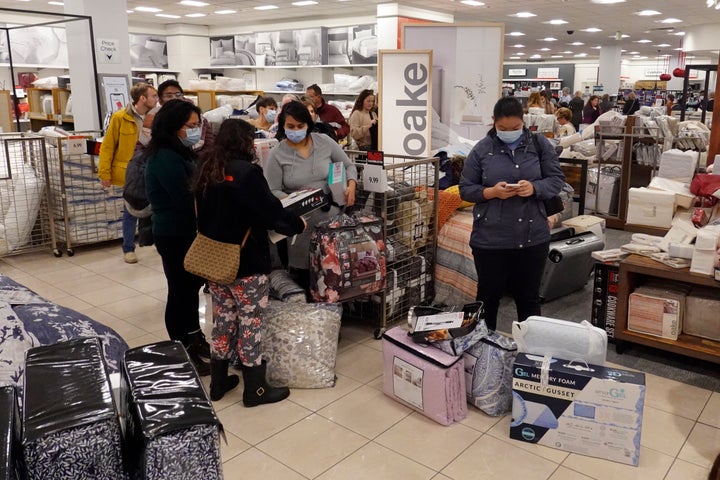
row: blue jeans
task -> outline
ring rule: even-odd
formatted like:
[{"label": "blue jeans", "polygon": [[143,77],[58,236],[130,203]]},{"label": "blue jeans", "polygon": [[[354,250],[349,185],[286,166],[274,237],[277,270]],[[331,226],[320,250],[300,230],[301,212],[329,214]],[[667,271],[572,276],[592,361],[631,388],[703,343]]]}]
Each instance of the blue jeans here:
[{"label": "blue jeans", "polygon": [[135,238],[137,226],[137,218],[132,216],[126,209],[124,209],[122,219],[122,230],[123,238],[122,249],[123,253],[131,252],[135,252]]}]

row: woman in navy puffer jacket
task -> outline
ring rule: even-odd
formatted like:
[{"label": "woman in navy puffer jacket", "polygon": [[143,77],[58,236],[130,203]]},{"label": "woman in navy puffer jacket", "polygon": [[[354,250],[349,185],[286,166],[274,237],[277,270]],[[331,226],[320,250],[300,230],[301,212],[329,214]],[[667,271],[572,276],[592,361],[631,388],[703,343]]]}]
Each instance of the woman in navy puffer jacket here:
[{"label": "woman in navy puffer jacket", "polygon": [[478,277],[476,298],[484,303],[488,327],[495,330],[499,301],[505,292],[509,292],[515,300],[519,322],[540,313],[539,287],[548,251],[550,233],[543,200],[550,199],[559,193],[564,183],[564,177],[554,148],[546,138],[538,135],[533,141],[533,134],[523,126],[523,107],[514,97],[504,97],[497,102],[493,110],[494,127],[487,136],[476,144],[465,161],[459,188],[462,199],[475,203],[473,228],[470,241]]}]

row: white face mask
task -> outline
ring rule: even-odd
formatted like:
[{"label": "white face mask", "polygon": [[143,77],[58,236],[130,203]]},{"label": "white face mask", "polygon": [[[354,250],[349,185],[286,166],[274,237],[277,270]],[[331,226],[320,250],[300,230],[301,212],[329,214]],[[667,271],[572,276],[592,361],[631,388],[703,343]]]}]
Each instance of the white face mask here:
[{"label": "white face mask", "polygon": [[522,128],[519,130],[501,131],[497,130],[496,133],[498,138],[502,141],[507,144],[511,144],[519,140],[523,133],[523,129]]}]

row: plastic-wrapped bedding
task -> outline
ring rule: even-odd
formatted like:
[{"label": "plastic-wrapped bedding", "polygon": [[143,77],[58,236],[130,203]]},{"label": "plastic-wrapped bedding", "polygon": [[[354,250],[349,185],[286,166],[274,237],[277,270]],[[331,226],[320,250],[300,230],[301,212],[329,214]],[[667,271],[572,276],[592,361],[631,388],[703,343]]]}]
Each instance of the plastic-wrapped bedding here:
[{"label": "plastic-wrapped bedding", "polygon": [[290,304],[270,300],[263,323],[263,357],[268,360],[267,375],[268,381],[275,386],[281,385],[293,388],[322,388],[335,386],[335,366],[338,338],[341,320],[342,308],[340,304],[326,303],[314,303],[310,304],[294,303]]},{"label": "plastic-wrapped bedding", "polygon": [[203,386],[182,344],[175,341],[166,341],[126,350],[123,366],[120,416],[124,418],[127,446],[126,454],[127,466],[132,478],[151,480],[219,480],[223,479],[220,452],[220,434],[222,427],[207,396]]},{"label": "plastic-wrapped bedding", "polygon": [[7,480],[18,480],[19,476],[16,467],[16,455],[15,432],[19,427],[19,422],[15,390],[12,385],[0,386],[0,478]]},{"label": "plastic-wrapped bedding", "polygon": [[278,270],[274,270],[268,275],[270,287],[270,293],[272,297],[285,302],[302,303],[306,303],[306,297],[304,289],[295,282],[287,271],[279,269]]},{"label": "plastic-wrapped bedding", "polygon": [[97,338],[84,338],[31,349],[26,353],[26,367],[23,400],[23,431],[21,441],[25,474],[29,480],[81,479],[112,480],[125,478],[122,461],[120,425],[117,416],[100,343]]}]

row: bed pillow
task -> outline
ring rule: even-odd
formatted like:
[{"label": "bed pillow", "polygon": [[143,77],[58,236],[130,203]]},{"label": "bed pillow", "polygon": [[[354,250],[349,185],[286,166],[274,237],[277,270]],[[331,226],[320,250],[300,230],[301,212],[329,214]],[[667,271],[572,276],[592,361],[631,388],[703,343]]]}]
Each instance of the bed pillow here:
[{"label": "bed pillow", "polygon": [[[444,192],[445,192],[456,195],[460,198],[459,187],[459,185],[453,185],[444,190]],[[474,206],[475,204],[471,202],[465,201],[461,199],[461,201],[458,207],[456,208],[461,209]]]},{"label": "bed pillow", "polygon": [[355,37],[356,39],[361,38],[365,38],[372,37],[372,29],[367,29],[365,30],[360,30],[355,32]]},{"label": "bed pillow", "polygon": [[344,40],[330,40],[329,43],[329,55],[341,55],[347,53],[347,42]]}]

